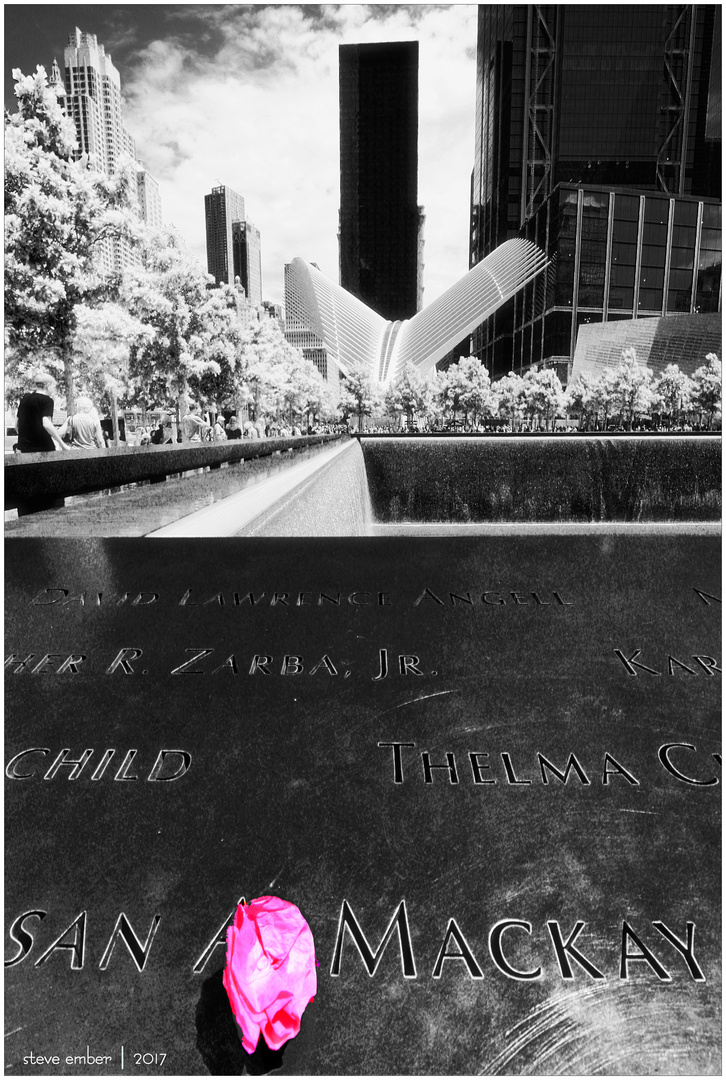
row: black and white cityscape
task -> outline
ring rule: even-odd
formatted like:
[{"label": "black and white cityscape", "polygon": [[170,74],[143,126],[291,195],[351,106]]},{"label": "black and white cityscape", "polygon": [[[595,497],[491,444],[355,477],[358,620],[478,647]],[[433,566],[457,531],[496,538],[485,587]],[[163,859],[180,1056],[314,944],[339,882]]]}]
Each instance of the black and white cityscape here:
[{"label": "black and white cityscape", "polygon": [[11,1075],[515,1075],[560,1076],[721,1075],[721,1049],[721,64],[721,5],[309,4],[5,5],[5,1070]]}]

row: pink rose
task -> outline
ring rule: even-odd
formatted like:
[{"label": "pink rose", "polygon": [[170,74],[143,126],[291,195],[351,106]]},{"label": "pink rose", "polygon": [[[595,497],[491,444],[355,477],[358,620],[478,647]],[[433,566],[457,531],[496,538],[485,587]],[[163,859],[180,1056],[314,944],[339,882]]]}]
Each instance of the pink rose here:
[{"label": "pink rose", "polygon": [[242,1046],[249,1055],[255,1051],[261,1032],[269,1048],[276,1050],[299,1032],[302,1013],[317,991],[316,964],[313,938],[309,926],[296,906],[277,897],[265,896],[237,908],[234,925],[227,930],[227,959],[223,982],[234,1014],[243,1034]]}]

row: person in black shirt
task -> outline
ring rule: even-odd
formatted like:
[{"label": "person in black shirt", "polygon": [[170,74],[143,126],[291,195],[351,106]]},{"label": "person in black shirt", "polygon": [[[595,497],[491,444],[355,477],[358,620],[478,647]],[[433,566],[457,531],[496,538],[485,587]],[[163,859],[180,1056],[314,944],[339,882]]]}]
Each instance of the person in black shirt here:
[{"label": "person in black shirt", "polygon": [[52,422],[54,403],[50,395],[55,387],[55,380],[47,373],[37,372],[31,376],[32,391],[23,395],[19,403],[17,417],[17,425],[18,441],[15,448],[21,453],[34,453],[68,449]]},{"label": "person in black shirt", "polygon": [[[20,453],[43,453],[70,449],[63,441],[52,422],[54,403],[51,395],[55,387],[55,381],[48,373],[36,372],[29,378],[33,389],[21,397],[17,414],[17,428],[18,440],[13,449]],[[54,492],[25,497],[16,504],[18,517],[51,509],[61,509],[64,505],[64,497]]]},{"label": "person in black shirt", "polygon": [[238,424],[236,415],[232,415],[227,422],[225,429],[228,440],[239,439],[242,437],[242,432]]}]

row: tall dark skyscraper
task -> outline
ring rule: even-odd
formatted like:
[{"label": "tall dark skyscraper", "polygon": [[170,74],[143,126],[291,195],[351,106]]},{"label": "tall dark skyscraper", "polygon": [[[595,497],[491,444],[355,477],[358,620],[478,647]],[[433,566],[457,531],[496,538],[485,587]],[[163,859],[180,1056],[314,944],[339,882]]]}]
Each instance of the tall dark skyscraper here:
[{"label": "tall dark skyscraper", "polygon": [[587,322],[717,310],[720,306],[721,253],[720,162],[721,134],[720,9],[711,5],[566,5],[483,5],[479,7],[475,159],[472,181],[470,264],[474,265],[500,243],[517,234],[535,240],[554,260],[549,276],[527,288],[474,335],[473,347],[495,376],[545,361],[564,374],[572,360],[579,326]]},{"label": "tall dark skyscraper", "polygon": [[422,243],[423,213],[417,202],[418,144],[418,41],[339,46],[340,153],[340,284],[385,318],[396,321],[413,316],[422,304]]},{"label": "tall dark skyscraper", "polygon": [[205,217],[208,272],[214,276],[217,284],[234,284],[233,240],[232,227],[234,222],[245,220],[245,207],[244,198],[234,190],[223,185],[217,185],[209,194],[205,195]]},{"label": "tall dark skyscraper", "polygon": [[235,221],[232,225],[233,267],[235,278],[239,277],[240,283],[245,290],[247,301],[257,308],[262,302],[262,273],[260,232],[250,221]]}]

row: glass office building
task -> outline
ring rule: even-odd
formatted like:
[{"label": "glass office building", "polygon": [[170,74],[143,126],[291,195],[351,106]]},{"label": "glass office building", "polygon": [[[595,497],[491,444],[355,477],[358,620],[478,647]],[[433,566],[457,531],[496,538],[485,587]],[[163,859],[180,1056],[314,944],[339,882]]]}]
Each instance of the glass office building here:
[{"label": "glass office building", "polygon": [[233,239],[232,226],[235,221],[245,221],[245,204],[243,196],[225,185],[217,185],[205,197],[205,217],[208,272],[214,276],[217,285],[224,284],[233,285],[235,276],[233,260]]},{"label": "glass office building", "polygon": [[578,328],[583,324],[679,314],[714,313],[721,308],[721,204],[717,201],[626,189],[560,184],[526,224],[522,233],[547,252],[552,260],[546,277],[526,287],[510,305],[509,331],[489,340],[495,368],[521,372],[533,364],[553,365],[564,382],[575,351]]},{"label": "glass office building", "polygon": [[475,332],[472,345],[494,376],[547,361],[564,371],[573,358],[578,326],[585,322],[720,309],[720,9],[714,6],[668,5],[483,5],[479,8],[475,162],[472,178],[470,261],[473,266],[505,239],[518,234],[534,240],[555,258],[547,279],[534,284]]},{"label": "glass office building", "polygon": [[239,278],[240,285],[244,288],[247,300],[253,307],[259,307],[262,303],[262,280],[261,241],[259,230],[250,221],[232,221],[233,272],[235,279]]},{"label": "glass office building", "polygon": [[345,45],[339,46],[340,180],[339,265],[341,285],[387,320],[411,318],[421,305],[421,284],[423,212],[417,202],[418,148],[418,41]]}]

